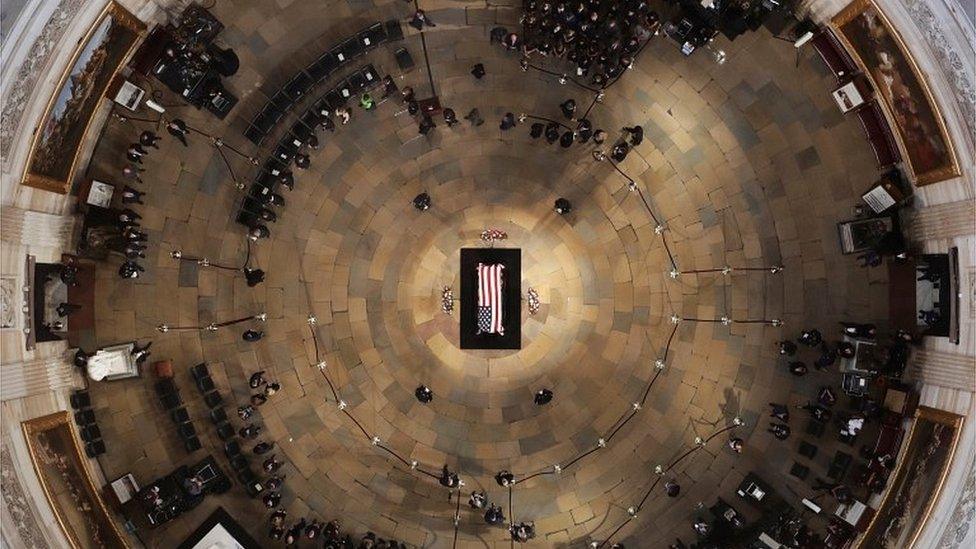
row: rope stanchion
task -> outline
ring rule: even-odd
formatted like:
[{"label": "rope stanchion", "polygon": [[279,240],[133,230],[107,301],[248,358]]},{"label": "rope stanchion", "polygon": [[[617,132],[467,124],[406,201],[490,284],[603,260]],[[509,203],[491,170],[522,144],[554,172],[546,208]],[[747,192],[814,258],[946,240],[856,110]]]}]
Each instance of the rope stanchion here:
[{"label": "rope stanchion", "polygon": [[530,68],[551,76],[555,76],[559,77],[559,83],[564,85],[566,81],[572,82],[575,85],[592,92],[597,93],[601,92],[602,88],[595,88],[579,82],[565,73],[559,73],[531,64],[527,60],[524,56],[520,63],[523,71],[526,71]]},{"label": "rope stanchion", "polygon": [[348,409],[347,403],[340,398],[337,389],[328,375],[326,362],[321,359],[318,338],[314,328],[317,323],[315,315],[309,314],[307,321],[309,326],[314,349],[316,363],[315,365],[328,385],[339,410],[344,415],[354,424],[369,442],[373,446],[387,453],[411,469],[431,478],[440,479],[439,475],[420,466],[416,460],[408,460],[390,447],[386,446],[378,436],[372,435]]},{"label": "rope stanchion", "polygon": [[731,424],[713,433],[704,439],[696,438],[695,445],[690,448],[673,460],[665,467],[658,466],[655,471],[657,477],[645,492],[637,505],[633,507],[628,508],[628,517],[607,536],[603,541],[598,544],[590,544],[598,549],[603,547],[608,543],[631,521],[635,519],[660,482],[661,478],[694,453],[706,447],[711,440],[744,424],[737,416]]},{"label": "rope stanchion", "polygon": [[221,328],[230,326],[254,320],[265,322],[267,317],[266,313],[260,313],[256,315],[251,315],[227,321],[219,322],[213,322],[205,326],[172,326],[165,323],[159,324],[155,329],[161,333],[166,333],[172,331],[216,331]]}]

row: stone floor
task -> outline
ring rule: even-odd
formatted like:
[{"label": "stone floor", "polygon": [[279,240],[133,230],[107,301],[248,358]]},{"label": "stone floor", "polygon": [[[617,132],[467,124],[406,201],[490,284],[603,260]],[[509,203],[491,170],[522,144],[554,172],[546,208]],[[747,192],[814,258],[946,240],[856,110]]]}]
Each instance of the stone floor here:
[{"label": "stone floor", "polygon": [[[783,274],[684,275],[672,281],[667,255],[642,203],[610,165],[593,161],[591,144],[566,150],[529,139],[527,126],[503,133],[497,123],[505,111],[552,117],[567,96],[587,105],[591,96],[537,72],[520,72],[516,57],[488,44],[488,30],[498,22],[514,27],[517,12],[501,4],[445,1],[422,3],[438,26],[426,35],[436,93],[461,115],[476,106],[486,121],[481,127],[440,125],[428,137],[418,136],[415,123],[393,101],[353,115],[352,123],[323,138],[308,171],[300,172],[268,240],[256,243],[253,264],[268,271],[267,282],[253,289],[229,273],[178,263],[168,255],[174,248],[235,264],[246,254],[242,227],[232,221],[238,197],[221,158],[198,136],[187,149],[167,138],[146,162],[147,205],[139,209],[152,241],[146,273],[137,281],[119,281],[116,260],[102,265],[97,274],[96,331],[85,336],[88,346],[152,339],[153,359],[170,359],[205,449],[187,456],[152,392],[153,377],[92,385],[93,399],[109,450],[100,460],[108,479],[130,471],[144,483],[212,453],[228,468],[187,369],[208,361],[224,396],[244,403],[250,373],[265,369],[284,389],[260,410],[260,422],[288,464],[284,503],[292,517],[339,518],[354,533],[369,530],[422,547],[451,546],[453,508],[442,488],[379,452],[339,411],[318,371],[306,317],[314,313],[327,372],[365,429],[405,456],[435,469],[448,462],[471,488],[485,488],[493,501],[507,498],[491,478],[502,467],[525,474],[565,461],[594,444],[641,394],[671,330],[670,316],[784,319],[785,327],[680,323],[663,374],[651,391],[647,406],[602,450],[557,476],[531,480],[516,489],[515,518],[535,521],[539,536],[530,546],[578,546],[616,529],[653,477],[653,468],[740,415],[747,449],[737,457],[717,442],[681,465],[682,497],[673,501],[655,494],[642,514],[614,538],[641,547],[664,547],[677,536],[691,542],[696,504],[729,498],[747,471],[760,470],[783,494],[812,495],[810,486],[787,476],[799,435],[783,444],[764,431],[767,401],[805,403],[821,385],[840,383],[836,372],[790,377],[773,343],[814,325],[831,335],[839,319],[879,320],[887,316],[885,275],[860,269],[839,251],[835,224],[850,217],[853,202],[877,176],[873,156],[856,120],[842,117],[828,93],[833,83],[811,49],[796,50],[763,31],[723,44],[729,61],[717,66],[706,51],[687,58],[660,36],[590,115],[614,136],[622,125],[643,124],[647,138],[620,167],[637,181],[662,222],[680,269],[784,264]],[[240,54],[243,70],[229,81],[243,100],[224,124],[184,106],[171,112],[251,152],[240,132],[270,89],[361,24],[409,13],[403,2],[334,2],[326,19],[317,3],[217,3],[214,11],[228,25],[223,40]],[[523,315],[523,348],[518,351],[460,351],[457,318],[440,312],[440,288],[450,284],[459,296],[458,249],[480,244],[479,233],[489,226],[508,232],[507,246],[522,248],[523,286],[537,288],[544,304],[538,316]],[[173,547],[221,504],[259,539],[266,539],[266,511],[238,487],[159,529],[138,532],[148,547]],[[116,180],[122,146],[144,127],[112,121],[95,154],[90,175]],[[156,324],[199,325],[264,312],[264,340],[245,344],[237,327],[212,333],[155,332]],[[423,96],[428,93],[419,37],[407,26],[405,43],[419,65],[401,77],[388,46],[365,58]],[[508,546],[507,534],[461,509],[460,546]],[[544,385],[555,390],[555,401],[542,409],[531,404],[531,393]],[[413,195],[425,190],[433,197],[433,209],[422,213],[409,206]],[[412,394],[422,382],[434,389],[434,402],[423,407]],[[575,204],[570,216],[557,216],[550,205],[561,195]],[[478,82],[467,71],[482,61],[489,74]],[[231,156],[236,175],[247,178],[251,167]]]}]

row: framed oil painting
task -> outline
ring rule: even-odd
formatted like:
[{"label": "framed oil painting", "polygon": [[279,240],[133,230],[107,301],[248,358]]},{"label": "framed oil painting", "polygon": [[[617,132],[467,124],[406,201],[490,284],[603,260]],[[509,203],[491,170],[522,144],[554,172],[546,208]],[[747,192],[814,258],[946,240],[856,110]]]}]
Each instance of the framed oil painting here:
[{"label": "framed oil painting", "polygon": [[952,413],[925,407],[919,407],[907,441],[905,450],[877,512],[855,547],[867,549],[903,549],[912,547],[926,522],[941,491],[953,457],[962,429],[963,417]]},{"label": "framed oil painting", "polygon": [[86,467],[70,413],[65,410],[23,422],[22,429],[35,470],[48,500],[62,529],[74,549],[102,548],[111,549],[124,549],[128,547],[124,537],[106,508]]},{"label": "framed oil painting", "polygon": [[898,34],[884,14],[872,0],[856,0],[831,20],[847,48],[858,60],[871,79],[892,118],[906,154],[906,158],[919,186],[934,183],[960,175],[954,148],[937,105],[932,96],[924,77]]},{"label": "framed oil painting", "polygon": [[68,193],[77,164],[80,147],[96,109],[110,82],[137,43],[145,25],[122,7],[114,2],[110,2],[80,42],[33,135],[31,149],[24,172],[23,183],[29,186],[63,194]]}]

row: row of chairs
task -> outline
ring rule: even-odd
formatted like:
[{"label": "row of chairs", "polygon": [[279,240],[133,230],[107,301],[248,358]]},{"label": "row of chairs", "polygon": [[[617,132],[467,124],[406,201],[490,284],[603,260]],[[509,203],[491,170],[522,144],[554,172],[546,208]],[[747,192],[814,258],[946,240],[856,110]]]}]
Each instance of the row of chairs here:
[{"label": "row of chairs", "polygon": [[105,453],[106,449],[101,433],[100,429],[96,423],[95,415],[91,405],[91,400],[88,391],[84,390],[79,390],[72,393],[69,398],[72,409],[76,410],[74,417],[75,421],[79,428],[79,433],[85,445],[85,451],[88,456],[92,458]]},{"label": "row of chairs", "polygon": [[182,400],[179,390],[172,378],[164,378],[156,383],[156,390],[163,407],[169,414],[171,419],[177,428],[177,432],[183,442],[187,453],[192,453],[200,449],[202,445]]},{"label": "row of chairs", "polygon": [[403,33],[399,21],[394,19],[384,23],[376,22],[338,44],[295,75],[280,89],[270,96],[269,100],[244,131],[244,135],[258,146],[264,138],[296,102],[300,101],[313,87],[353,60],[384,43],[403,39]]},{"label": "row of chairs", "polygon": [[213,381],[207,363],[200,363],[190,369],[191,375],[197,387],[204,396],[205,401],[210,409],[209,415],[219,437],[224,443],[224,449],[232,469],[241,483],[252,496],[261,491],[261,484],[256,474],[251,469],[247,458],[241,450],[236,438],[236,433],[229,420],[225,409],[222,405],[223,399],[218,399],[211,396],[215,394]]},{"label": "row of chairs", "polygon": [[377,71],[370,63],[353,72],[325,94],[299,117],[288,131],[282,136],[269,157],[256,176],[247,196],[243,198],[237,221],[245,226],[252,227],[258,223],[262,223],[259,212],[268,205],[267,197],[271,194],[277,192],[280,186],[280,177],[290,166],[300,149],[306,145],[318,126],[328,117],[332,117],[336,110],[346,104],[349,99],[364,91],[380,84],[381,80]]}]

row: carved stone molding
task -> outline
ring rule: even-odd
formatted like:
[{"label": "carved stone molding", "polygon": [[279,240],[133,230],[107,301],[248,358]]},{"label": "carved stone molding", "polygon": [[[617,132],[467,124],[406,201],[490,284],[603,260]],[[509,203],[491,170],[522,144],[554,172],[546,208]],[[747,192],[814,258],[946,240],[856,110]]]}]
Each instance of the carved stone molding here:
[{"label": "carved stone molding", "polygon": [[958,51],[954,40],[950,39],[945,30],[945,24],[933,11],[929,0],[899,0],[911,15],[916,25],[926,38],[942,70],[963,113],[963,118],[970,136],[976,132],[976,89],[972,80],[972,76],[967,69],[970,61]]},{"label": "carved stone molding", "polygon": [[[50,546],[44,537],[35,515],[30,505],[31,497],[26,494],[16,474],[16,468],[6,443],[0,443],[0,487],[2,487],[2,498],[12,519],[24,547],[46,549]],[[5,535],[13,535],[9,533]]]},{"label": "carved stone molding", "polygon": [[[947,527],[938,545],[939,549],[956,549],[961,547],[969,532],[976,517],[976,477],[967,474],[967,479],[961,496],[952,513]],[[972,471],[976,465],[971,461],[968,470]]]},{"label": "carved stone molding", "polygon": [[9,93],[0,112],[3,122],[0,126],[0,156],[9,157],[15,135],[22,122],[23,116],[32,93],[37,89],[36,84],[49,64],[51,56],[78,12],[86,4],[86,0],[60,0],[57,6],[31,47],[26,58],[17,71],[13,81],[8,84]]}]

